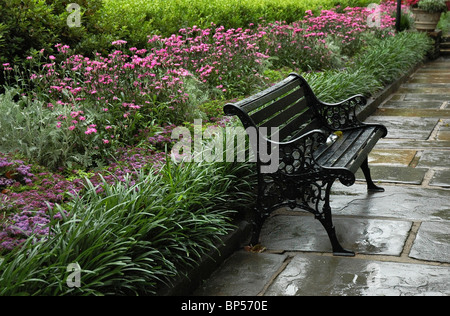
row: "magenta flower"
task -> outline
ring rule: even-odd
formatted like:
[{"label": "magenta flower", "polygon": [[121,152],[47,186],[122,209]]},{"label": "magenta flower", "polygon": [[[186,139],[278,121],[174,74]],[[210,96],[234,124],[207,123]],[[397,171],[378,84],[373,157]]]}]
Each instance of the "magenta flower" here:
[{"label": "magenta flower", "polygon": [[87,135],[94,133],[97,133],[97,130],[95,128],[89,127],[85,132],[86,136]]},{"label": "magenta flower", "polygon": [[112,45],[119,46],[126,44],[127,44],[127,41],[123,40],[119,40],[112,42]]}]

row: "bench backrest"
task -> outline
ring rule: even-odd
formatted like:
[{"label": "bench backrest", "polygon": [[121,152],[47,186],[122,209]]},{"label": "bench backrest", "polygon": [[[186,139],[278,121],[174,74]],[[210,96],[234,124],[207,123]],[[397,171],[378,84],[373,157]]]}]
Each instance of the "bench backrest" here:
[{"label": "bench backrest", "polygon": [[279,141],[286,141],[304,134],[320,125],[314,114],[314,108],[318,102],[312,90],[304,78],[297,74],[293,73],[284,80],[263,91],[236,103],[225,104],[224,111],[226,115],[237,115],[241,120],[245,128],[254,127],[258,129],[265,126],[269,132],[272,128],[277,127],[279,131]]}]

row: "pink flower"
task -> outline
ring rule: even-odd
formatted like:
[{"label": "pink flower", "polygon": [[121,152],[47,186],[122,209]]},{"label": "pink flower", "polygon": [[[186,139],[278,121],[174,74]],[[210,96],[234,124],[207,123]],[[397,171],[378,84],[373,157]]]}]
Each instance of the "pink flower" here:
[{"label": "pink flower", "polygon": [[109,140],[105,139],[103,139],[103,143],[105,144],[108,144],[109,142]]},{"label": "pink flower", "polygon": [[56,126],[57,128],[61,128],[62,123],[61,122],[57,122]]},{"label": "pink flower", "polygon": [[94,133],[97,133],[97,130],[94,128],[88,128],[85,132],[86,136],[87,135]]},{"label": "pink flower", "polygon": [[122,40],[119,40],[112,42],[112,45],[115,45],[120,46],[127,43],[127,41]]},{"label": "pink flower", "polygon": [[49,57],[50,60],[54,60],[57,58],[55,56],[51,55]]},{"label": "pink flower", "polygon": [[73,125],[68,128],[71,132],[72,131],[77,127]]}]

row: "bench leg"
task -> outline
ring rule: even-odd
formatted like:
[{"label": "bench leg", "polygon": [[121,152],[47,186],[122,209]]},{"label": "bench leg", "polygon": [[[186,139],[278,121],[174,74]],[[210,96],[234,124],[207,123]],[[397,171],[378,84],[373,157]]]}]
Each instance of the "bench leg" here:
[{"label": "bench leg", "polygon": [[362,170],[366,179],[368,191],[373,192],[383,192],[385,191],[384,188],[378,187],[380,186],[375,185],[372,179],[370,169],[368,165],[368,158],[366,158],[362,164],[361,167]]},{"label": "bench leg", "polygon": [[268,217],[268,215],[266,215],[262,212],[261,212],[259,208],[256,208],[254,214],[255,214],[252,220],[252,234],[250,244],[253,246],[258,245],[260,242],[260,235],[262,228],[263,225],[265,221]]},{"label": "bench leg", "polygon": [[354,252],[344,249],[339,242],[337,238],[335,228],[332,221],[332,217],[330,204],[329,199],[331,188],[333,182],[329,182],[327,185],[325,199],[325,203],[323,207],[323,213],[315,217],[321,222],[321,223],[327,232],[332,246],[333,251],[333,255],[338,256],[355,256]]}]

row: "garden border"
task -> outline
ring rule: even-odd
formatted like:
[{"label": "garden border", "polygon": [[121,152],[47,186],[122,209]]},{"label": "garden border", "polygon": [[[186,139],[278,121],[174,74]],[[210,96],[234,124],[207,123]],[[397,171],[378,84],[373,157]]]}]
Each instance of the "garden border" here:
[{"label": "garden border", "polygon": [[[169,284],[164,286],[157,291],[157,296],[188,296],[200,286],[202,282],[210,276],[227,258],[244,244],[250,240],[251,232],[251,224],[244,220],[233,223],[237,228],[221,238],[222,243],[210,252],[199,259],[199,264],[185,273],[184,275],[179,276]],[[416,72],[428,59],[426,59],[418,63],[414,66],[402,76],[394,82],[388,85],[382,90],[376,93],[368,99],[368,104],[357,113],[357,117],[362,121],[366,120],[369,116],[373,114],[383,102]]]}]

